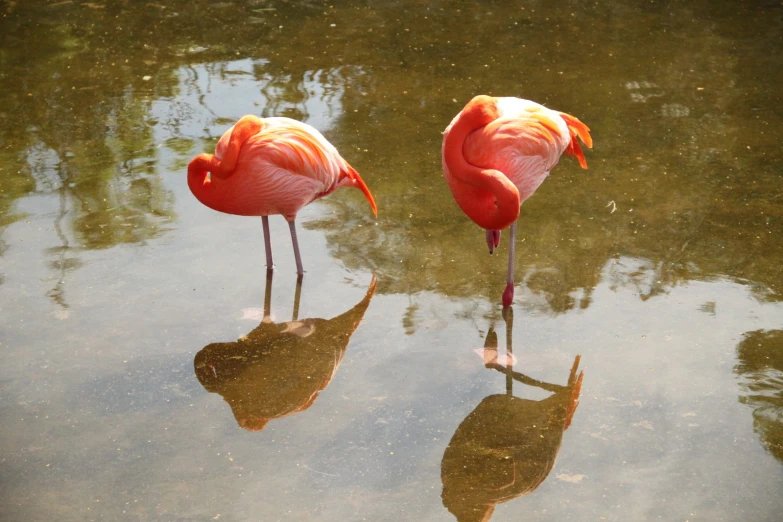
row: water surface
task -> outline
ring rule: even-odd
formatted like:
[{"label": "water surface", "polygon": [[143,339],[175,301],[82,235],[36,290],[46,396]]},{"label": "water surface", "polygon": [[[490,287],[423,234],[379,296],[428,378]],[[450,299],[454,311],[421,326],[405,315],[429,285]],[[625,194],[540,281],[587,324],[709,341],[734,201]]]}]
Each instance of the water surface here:
[{"label": "water surface", "polygon": [[[447,520],[481,520],[777,520],[783,506],[783,241],[780,153],[783,10],[778,3],[670,2],[596,4],[504,1],[294,2],[264,0],[245,2],[17,2],[0,6],[0,251],[0,512],[3,520]],[[488,257],[482,231],[461,214],[441,177],[440,133],[465,102],[478,93],[526,97],[575,115],[590,126],[595,143],[585,172],[567,157],[522,209],[516,255],[518,280],[512,318],[500,312],[508,238],[502,237],[499,255]],[[271,218],[276,272],[267,285],[260,220],[216,214],[198,203],[186,189],[185,170],[190,157],[210,150],[233,121],[246,113],[295,117],[319,128],[361,174],[379,202],[376,220],[359,191],[340,191],[302,210],[298,220],[306,276],[298,296],[287,225]],[[576,408],[572,368],[578,355],[583,378]],[[506,367],[506,346],[511,345],[516,364]]]}]

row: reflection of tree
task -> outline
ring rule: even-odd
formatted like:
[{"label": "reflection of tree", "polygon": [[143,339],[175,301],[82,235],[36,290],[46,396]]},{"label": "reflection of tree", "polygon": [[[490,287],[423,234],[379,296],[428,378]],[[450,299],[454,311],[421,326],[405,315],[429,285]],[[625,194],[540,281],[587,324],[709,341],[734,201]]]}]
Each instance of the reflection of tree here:
[{"label": "reflection of tree", "polygon": [[332,379],[344,355],[351,336],[361,321],[375,291],[376,281],[374,276],[365,296],[355,307],[332,319],[297,319],[299,284],[294,307],[294,318],[289,322],[273,323],[270,317],[271,273],[267,276],[264,317],[260,325],[236,342],[209,344],[196,354],[194,363],[196,375],[203,386],[210,392],[219,393],[230,406],[240,426],[253,432],[263,429],[271,419],[284,417],[307,409]]},{"label": "reflection of tree", "polygon": [[[737,20],[715,13],[701,3],[676,6],[690,15],[673,21],[669,8],[620,3],[598,15],[585,5],[566,12],[543,5],[516,13],[495,2],[455,6],[440,2],[408,1],[403,10],[383,5],[364,10],[337,6],[324,19],[305,16],[291,35],[280,35],[292,52],[278,58],[270,54],[265,70],[289,81],[304,77],[316,67],[340,71],[335,81],[346,85],[341,101],[344,111],[329,136],[337,146],[371,151],[350,161],[369,178],[382,210],[378,226],[370,226],[363,212],[357,212],[358,199],[345,198],[323,202],[334,209],[333,219],[311,224],[325,231],[334,255],[353,267],[374,267],[385,274],[379,291],[412,294],[425,290],[461,297],[481,295],[493,301],[498,291],[492,282],[503,281],[503,263],[488,259],[480,232],[455,209],[440,173],[440,133],[459,107],[452,99],[464,100],[477,92],[528,96],[579,113],[598,132],[597,147],[588,161],[592,168],[583,174],[565,160],[540,193],[523,206],[517,257],[520,267],[528,267],[530,291],[545,297],[550,312],[564,312],[577,306],[576,292],[588,297],[577,304],[585,307],[608,259],[625,256],[649,260],[656,277],[641,298],[651,298],[684,281],[719,274],[753,280],[781,290],[781,274],[770,261],[783,256],[783,244],[772,239],[783,231],[783,205],[775,204],[779,179],[771,157],[756,168],[736,138],[759,131],[759,113],[733,108],[760,94],[758,90],[737,92],[718,88],[739,81],[738,70],[748,64],[732,57]],[[651,48],[620,45],[640,39],[630,14],[670,30],[652,35]],[[559,63],[566,81],[530,83],[525,71],[544,70]],[[597,49],[592,67],[569,69],[574,57],[583,54],[586,40]],[[518,59],[526,67],[489,74],[501,52],[505,63]],[[775,153],[773,124],[759,142],[768,145],[766,155]],[[325,21],[345,29],[323,36]],[[548,41],[557,34],[557,46],[530,45],[536,41]],[[682,46],[683,36],[699,40],[699,46]],[[613,214],[605,205],[615,199],[620,209]],[[291,103],[302,89],[289,86]],[[589,91],[568,88],[589,81]],[[492,40],[473,38],[478,33],[494,35]],[[311,45],[320,42],[325,48],[315,53]],[[752,182],[741,174],[754,170]],[[682,23],[686,20],[702,20],[705,24]],[[595,95],[606,101],[595,105]]]},{"label": "reflection of tree", "polygon": [[[212,81],[229,83],[237,79],[226,64],[238,59],[254,63],[243,75],[254,79],[265,102],[258,113],[309,117],[314,98],[340,113],[328,136],[365,177],[380,203],[380,221],[374,227],[351,195],[320,203],[333,208],[333,221],[321,221],[333,255],[351,267],[376,268],[384,273],[380,291],[411,294],[431,290],[450,296],[496,298],[504,264],[485,255],[480,231],[460,214],[447,192],[440,170],[440,133],[466,99],[479,92],[532,98],[578,115],[594,129],[597,142],[585,174],[566,161],[522,209],[517,253],[519,269],[532,275],[526,283],[556,314],[590,302],[573,298],[576,293],[589,296],[609,258],[630,257],[649,260],[656,277],[645,299],[684,281],[718,274],[757,281],[781,295],[783,278],[774,261],[783,257],[783,207],[780,203],[778,163],[781,122],[775,95],[780,78],[766,38],[748,38],[748,33],[776,35],[762,11],[745,10],[743,19],[706,1],[644,4],[617,1],[604,10],[578,3],[565,10],[548,3],[409,1],[387,3],[345,2],[325,7],[317,2],[279,2],[269,11],[265,4],[174,0],[141,6],[133,2],[73,3],[33,1],[10,4],[0,22],[0,137],[5,191],[0,192],[0,227],[11,219],[12,201],[34,191],[56,190],[61,182],[33,174],[31,155],[52,153],[46,171],[61,163],[74,206],[62,223],[76,235],[71,248],[94,248],[151,237],[159,231],[169,213],[160,186],[156,184],[154,127],[169,131],[178,155],[189,155],[227,115],[211,113],[197,136],[181,131],[196,110],[178,95],[196,80],[177,73],[203,63]],[[174,116],[158,123],[150,115],[152,102],[163,99],[176,108]],[[146,193],[159,200],[149,208],[137,205]],[[665,30],[640,33],[634,20]],[[138,197],[125,200],[117,194],[130,187]],[[611,199],[618,205],[615,214],[605,207]]]},{"label": "reflection of tree", "polygon": [[[104,30],[73,22],[81,15],[94,16],[105,23],[109,22],[97,9],[46,5],[42,1],[11,4],[2,22],[3,44],[0,48],[4,88],[0,93],[0,103],[4,124],[0,125],[0,140],[13,145],[3,151],[4,189],[0,198],[0,206],[7,224],[18,218],[9,212],[14,200],[31,193],[58,196],[58,208],[53,214],[53,226],[61,244],[46,251],[58,282],[48,295],[62,306],[67,306],[64,296],[65,273],[81,265],[77,254],[84,249],[102,249],[125,243],[138,243],[157,236],[171,217],[171,196],[165,192],[157,175],[157,158],[152,126],[147,122],[152,102],[150,85],[129,64],[129,55],[120,51],[121,42],[111,42]],[[29,35],[35,35],[35,51],[31,52]],[[159,90],[158,95],[165,94],[166,88]]]},{"label": "reflection of tree", "polygon": [[[442,497],[444,506],[461,522],[489,520],[497,504],[531,493],[544,481],[552,469],[561,445],[564,432],[569,426],[577,406],[584,372],[577,373],[580,357],[576,357],[565,386],[541,382],[513,370],[511,363],[511,307],[503,311],[507,322],[507,344],[506,365],[499,364],[497,336],[492,328],[488,334],[483,353],[486,367],[499,371],[506,375],[506,393],[488,396],[463,420],[451,440],[444,454],[441,467],[443,487]],[[522,399],[512,395],[513,381],[552,392],[548,398],[538,401]]]},{"label": "reflection of tree", "polygon": [[[531,267],[530,290],[545,296],[551,311],[560,313],[576,306],[572,293],[591,294],[608,259],[624,256],[648,260],[656,277],[640,296],[645,299],[667,292],[674,284],[719,274],[762,282],[782,294],[783,276],[774,263],[783,256],[783,243],[774,239],[783,233],[783,216],[776,165],[779,113],[758,108],[774,106],[775,81],[732,51],[744,37],[737,35],[737,21],[698,2],[675,6],[689,13],[672,19],[670,9],[619,3],[597,15],[577,5],[571,15],[543,5],[511,16],[519,31],[506,31],[507,17],[490,15],[488,4],[438,14],[437,5],[426,15],[446,23],[424,29],[403,12],[397,25],[376,9],[372,37],[397,35],[405,44],[377,52],[391,63],[393,52],[402,64],[387,71],[368,58],[365,67],[373,84],[362,78],[345,96],[340,130],[365,129],[350,141],[374,152],[367,160],[352,163],[367,176],[378,195],[381,221],[377,227],[355,227],[363,222],[347,201],[325,202],[337,209],[334,223],[349,223],[355,232],[350,242],[329,223],[315,225],[326,230],[334,254],[351,266],[372,266],[384,272],[381,292],[415,293],[424,290],[462,297],[481,295],[493,301],[503,280],[503,263],[491,262],[484,250],[480,231],[465,219],[448,199],[439,166],[440,133],[458,108],[450,99],[464,100],[477,92],[519,94],[563,107],[582,117],[597,132],[596,148],[589,157],[590,170],[582,173],[566,165],[559,167],[534,198],[523,205],[517,258],[520,267]],[[522,54],[520,72],[504,69],[504,74],[487,73],[499,48]],[[544,70],[555,63],[568,79],[553,84],[528,82],[523,71]],[[641,46],[625,46],[620,43],[640,41],[632,17],[641,17],[653,26],[667,27]],[[584,53],[583,42],[596,46],[589,78],[582,67],[570,70],[571,58]],[[566,90],[584,81],[603,102],[597,104],[578,89]],[[456,28],[470,17],[472,29],[441,35],[437,26]],[[459,49],[482,60],[456,59],[451,50]],[[472,38],[477,31],[498,36],[495,42]],[[556,34],[556,47],[530,44],[551,39]],[[765,87],[750,87],[747,79],[759,77]],[[619,210],[612,214],[606,204],[615,199]],[[741,90],[726,90],[720,86],[746,84]],[[571,16],[590,22],[569,25]],[[700,43],[683,47],[683,37]],[[765,153],[749,156],[747,146]],[[748,20],[744,24],[753,27],[761,20]],[[548,18],[547,24],[538,24],[539,16]],[[741,137],[754,135],[753,144]]]},{"label": "reflection of tree", "polygon": [[[290,74],[276,75],[275,71],[265,72],[263,68],[257,67],[255,73],[256,78],[263,82],[260,91],[269,103],[262,109],[260,117],[283,116],[303,121],[307,121],[311,116],[307,107],[307,101],[315,96],[332,110],[339,111],[341,109],[339,96],[344,90],[345,77],[351,75],[337,68],[330,70],[312,70],[297,72],[297,78]],[[320,92],[312,90],[315,85]]]},{"label": "reflection of tree", "polygon": [[54,226],[58,239],[62,242],[59,247],[51,248],[47,253],[54,259],[50,262],[50,266],[58,275],[55,286],[46,294],[64,309],[68,307],[64,294],[64,286],[66,274],[69,270],[79,267],[82,264],[76,258],[69,256],[72,252],[69,241],[62,228],[62,221],[67,213],[67,204],[64,191],[60,191],[59,206],[57,217],[54,222]]},{"label": "reflection of tree", "polygon": [[761,331],[747,332],[738,347],[739,362],[734,371],[740,376],[741,402],[753,407],[754,430],[759,436],[764,447],[783,464],[783,330]]}]

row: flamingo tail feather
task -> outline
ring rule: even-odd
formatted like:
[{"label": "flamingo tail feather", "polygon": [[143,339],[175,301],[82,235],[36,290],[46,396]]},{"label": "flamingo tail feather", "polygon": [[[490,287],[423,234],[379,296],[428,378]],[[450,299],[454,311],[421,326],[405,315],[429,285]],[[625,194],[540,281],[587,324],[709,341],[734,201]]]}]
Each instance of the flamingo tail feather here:
[{"label": "flamingo tail feather", "polygon": [[583,169],[587,169],[587,163],[582,148],[578,142],[577,137],[589,148],[592,148],[592,140],[589,128],[577,118],[561,111],[560,115],[566,123],[571,136],[571,140],[569,145],[564,152],[569,155],[576,157],[580,165]]},{"label": "flamingo tail feather", "polygon": [[377,208],[376,203],[372,194],[367,186],[358,173],[349,165],[347,165],[347,169],[342,172],[343,176],[351,180],[354,186],[362,191],[370,205],[375,216],[377,217]]}]

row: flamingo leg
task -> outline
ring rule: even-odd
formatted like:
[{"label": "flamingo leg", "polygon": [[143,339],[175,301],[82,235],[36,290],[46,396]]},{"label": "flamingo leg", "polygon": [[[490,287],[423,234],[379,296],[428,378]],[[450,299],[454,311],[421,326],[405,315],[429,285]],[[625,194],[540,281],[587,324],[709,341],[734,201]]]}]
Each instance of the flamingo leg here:
[{"label": "flamingo leg", "polygon": [[302,277],[304,273],[303,269],[301,259],[295,227],[295,220],[288,221],[290,230],[294,252],[297,271],[298,276]]},{"label": "flamingo leg", "polygon": [[271,240],[269,227],[268,216],[262,216],[262,222],[264,238],[265,247],[266,259],[267,272],[271,272],[274,268],[272,259],[271,244]]},{"label": "flamingo leg", "polygon": [[298,317],[301,294],[302,284],[302,280],[303,278],[300,274],[297,278],[295,295],[292,316],[292,321],[297,321]]},{"label": "flamingo leg", "polygon": [[512,348],[513,316],[513,309],[510,307],[504,307],[503,313],[503,317],[506,323],[506,362],[507,360],[506,369],[506,391],[507,395],[511,396],[513,391]]},{"label": "flamingo leg", "polygon": [[[513,371],[513,350],[512,346],[513,332],[513,307],[505,307],[502,312],[502,316],[506,324],[506,365],[498,364],[496,352],[493,361],[489,362],[485,362],[485,367],[498,371],[506,376],[506,395],[513,395],[513,381],[519,382],[525,385],[539,388],[556,394],[569,386],[573,386],[574,381],[578,381],[577,386],[581,386],[581,372],[579,377],[575,379],[574,377],[579,360],[578,355],[571,372],[569,379],[569,384],[565,386],[539,381],[519,372]],[[497,336],[491,328],[485,346],[485,350],[491,347],[492,349],[497,350]],[[490,343],[490,337],[492,337],[492,343]]]},{"label": "flamingo leg", "polygon": [[267,270],[267,274],[266,278],[265,289],[264,305],[263,318],[262,322],[265,321],[271,321],[271,304],[272,282],[272,277],[273,273],[271,270]]},{"label": "flamingo leg", "polygon": [[515,249],[515,244],[516,228],[517,222],[515,221],[510,227],[509,250],[509,256],[507,280],[507,285],[502,297],[502,300],[504,308],[510,306],[513,300],[514,294],[514,271]]}]

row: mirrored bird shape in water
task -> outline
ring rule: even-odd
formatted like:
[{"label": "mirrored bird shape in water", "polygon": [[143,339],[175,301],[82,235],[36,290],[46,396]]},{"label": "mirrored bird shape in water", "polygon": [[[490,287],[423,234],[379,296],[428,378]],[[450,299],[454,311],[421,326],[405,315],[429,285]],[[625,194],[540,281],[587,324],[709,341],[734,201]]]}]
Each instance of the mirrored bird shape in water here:
[{"label": "mirrored bird shape in water", "polygon": [[197,353],[194,363],[196,377],[207,391],[220,394],[229,405],[240,427],[250,431],[261,431],[270,420],[284,417],[308,409],[332,379],[345,353],[351,336],[362,320],[377,287],[377,280],[374,274],[364,298],[351,309],[331,319],[297,319],[301,287],[301,283],[297,284],[292,321],[280,323],[273,322],[270,316],[272,277],[268,273],[266,281],[264,316],[259,326],[235,342],[211,343]]},{"label": "mirrored bird shape in water", "polygon": [[[578,370],[580,355],[576,356],[565,386],[538,381],[512,369],[511,344],[513,313],[510,307],[503,310],[506,323],[507,365],[499,364],[497,334],[490,328],[484,347],[484,367],[504,373],[506,380],[506,393],[487,396],[479,404],[459,425],[444,453],[441,466],[443,505],[461,522],[485,522],[490,519],[497,505],[532,492],[544,481],[551,471],[560,448],[565,430],[569,427],[577,407],[584,373]],[[537,401],[513,396],[513,382],[553,392],[551,396]]]}]

